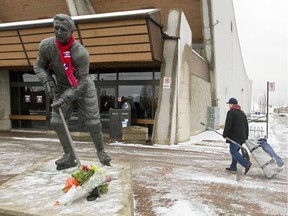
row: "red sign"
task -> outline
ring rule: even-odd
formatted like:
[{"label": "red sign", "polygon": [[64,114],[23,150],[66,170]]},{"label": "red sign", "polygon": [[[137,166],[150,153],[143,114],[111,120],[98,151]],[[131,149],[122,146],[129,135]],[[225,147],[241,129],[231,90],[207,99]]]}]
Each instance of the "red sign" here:
[{"label": "red sign", "polygon": [[269,82],[269,87],[268,85],[269,91],[275,91],[275,82]]},{"label": "red sign", "polygon": [[171,77],[164,77],[163,80],[163,88],[170,88],[171,84]]}]

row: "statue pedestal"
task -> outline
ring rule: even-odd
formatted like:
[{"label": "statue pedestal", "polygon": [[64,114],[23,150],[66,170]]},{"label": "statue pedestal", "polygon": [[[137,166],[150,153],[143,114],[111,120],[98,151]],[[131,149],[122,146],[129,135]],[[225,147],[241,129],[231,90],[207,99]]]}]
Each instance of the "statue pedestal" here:
[{"label": "statue pedestal", "polygon": [[[54,206],[55,201],[65,193],[61,192],[65,185],[65,180],[69,177],[76,168],[71,168],[61,171],[57,171],[54,163],[55,159],[48,158],[36,164],[26,171],[6,182],[0,186],[0,215],[37,215],[42,216],[63,215],[95,215],[100,216],[114,215],[125,216],[134,215],[133,202],[133,193],[131,181],[132,177],[130,166],[123,163],[112,164],[111,168],[106,166],[102,168],[107,170],[107,174],[117,179],[111,181],[109,185],[109,192],[96,199],[95,201],[87,201],[86,198],[74,201],[72,204],[65,206]],[[95,159],[94,161],[90,160],[81,160],[81,163],[87,165],[95,165],[101,167],[103,166]]]}]

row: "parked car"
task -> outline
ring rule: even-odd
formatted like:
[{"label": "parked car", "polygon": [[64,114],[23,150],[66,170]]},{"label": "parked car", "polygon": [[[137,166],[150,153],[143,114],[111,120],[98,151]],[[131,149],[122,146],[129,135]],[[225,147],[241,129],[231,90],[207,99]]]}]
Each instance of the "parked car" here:
[{"label": "parked car", "polygon": [[281,112],[280,111],[278,115],[282,117],[286,117],[287,115],[287,113],[282,111]]},{"label": "parked car", "polygon": [[249,114],[251,115],[247,117],[248,121],[251,122],[266,122],[267,118],[266,119],[266,114],[262,114],[259,112],[258,114],[258,112],[254,114]]}]

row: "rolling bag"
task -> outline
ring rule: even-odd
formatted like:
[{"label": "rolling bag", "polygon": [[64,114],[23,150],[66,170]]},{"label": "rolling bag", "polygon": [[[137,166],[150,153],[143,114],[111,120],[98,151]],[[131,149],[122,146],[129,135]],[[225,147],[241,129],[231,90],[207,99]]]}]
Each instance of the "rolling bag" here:
[{"label": "rolling bag", "polygon": [[[267,178],[270,178],[276,175],[283,170],[284,163],[281,159],[274,151],[270,145],[266,142],[266,139],[260,139],[255,141],[253,140],[246,140],[245,143],[250,152],[263,171]],[[267,153],[267,148],[269,150]],[[264,140],[265,142],[262,141]]]}]

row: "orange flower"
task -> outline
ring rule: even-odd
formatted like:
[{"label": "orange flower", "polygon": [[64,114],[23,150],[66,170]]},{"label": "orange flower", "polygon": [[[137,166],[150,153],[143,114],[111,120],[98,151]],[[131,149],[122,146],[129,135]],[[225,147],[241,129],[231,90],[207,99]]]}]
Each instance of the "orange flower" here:
[{"label": "orange flower", "polygon": [[68,191],[73,185],[78,186],[78,181],[74,178],[70,177],[66,179],[65,186],[63,189],[63,190],[65,193],[68,192]]}]

